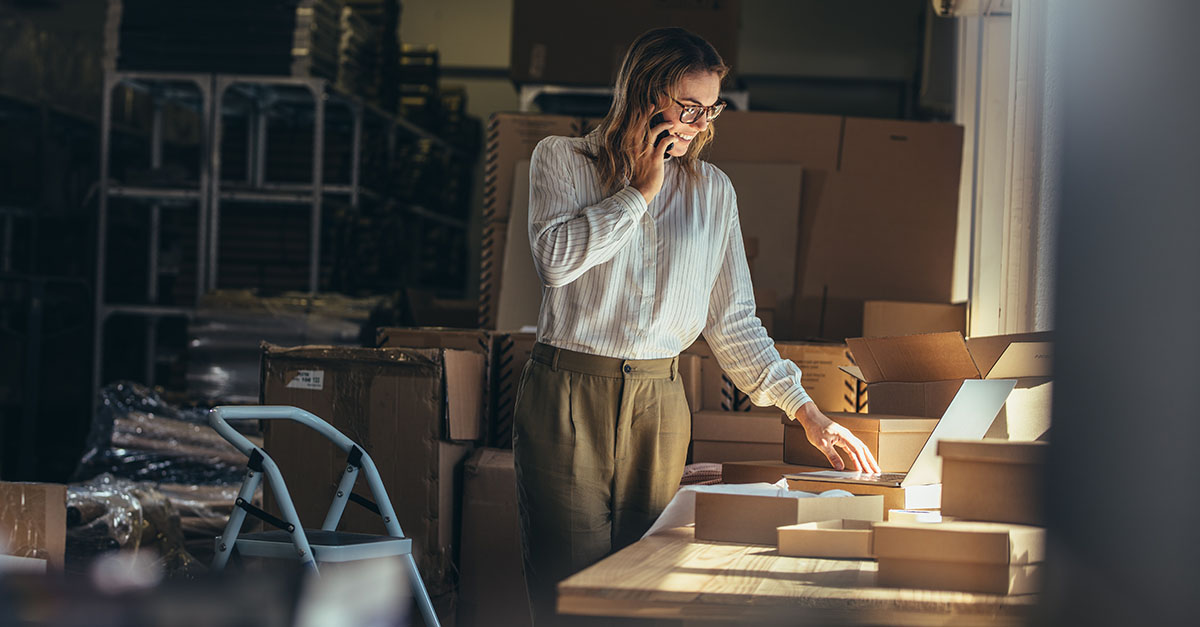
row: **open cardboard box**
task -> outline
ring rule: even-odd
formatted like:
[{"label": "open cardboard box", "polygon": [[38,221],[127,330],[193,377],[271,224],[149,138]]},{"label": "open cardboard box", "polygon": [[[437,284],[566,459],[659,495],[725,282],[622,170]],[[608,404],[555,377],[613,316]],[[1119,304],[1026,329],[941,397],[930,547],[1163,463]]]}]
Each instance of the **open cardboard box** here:
[{"label": "open cardboard box", "polygon": [[848,339],[847,344],[858,366],[846,366],[841,369],[867,384],[869,411],[873,413],[931,417],[940,417],[958,392],[962,379],[1017,379],[1017,389],[1005,412],[989,432],[989,436],[1025,440],[1038,439],[1049,429],[1051,382],[1053,354],[1052,332],[978,337],[965,340],[957,331],[904,336]]},{"label": "open cardboard box", "polygon": [[846,519],[811,522],[778,527],[778,550],[780,555],[802,557],[814,557],[842,559],[869,559],[873,557],[873,521]]},{"label": "open cardboard box", "polygon": [[[840,412],[825,412],[827,417],[848,429],[866,445],[879,464],[882,472],[907,472],[938,422],[937,418],[919,418],[871,413],[867,414]],[[802,465],[831,467],[824,453],[811,444],[802,425],[784,416],[783,458],[786,463]],[[845,450],[838,450],[847,470],[853,468],[853,464]]]},{"label": "open cardboard box", "polygon": [[697,492],[695,506],[695,537],[699,540],[775,545],[778,540],[778,527],[806,522],[840,519],[879,521],[883,518],[883,498],[879,496],[804,497],[796,496],[775,496],[705,492]]},{"label": "open cardboard box", "polygon": [[836,486],[856,494],[881,494],[886,496],[885,509],[936,509],[940,507],[941,461],[937,454],[938,442],[943,439],[957,439],[978,440],[982,438],[1013,388],[1015,380],[967,380],[962,382],[955,397],[928,437],[906,472],[886,474],[881,477],[862,477],[857,472],[827,470],[786,475],[790,490],[822,491]]},{"label": "open cardboard box", "polygon": [[1042,500],[1048,444],[1040,442],[1012,442],[1000,440],[967,441],[961,440],[944,440],[939,442],[938,453],[942,460],[943,476],[942,510],[945,515],[967,520],[988,521],[1035,525],[1042,524]]},{"label": "open cardboard box", "polygon": [[1038,527],[997,523],[953,521],[933,524],[890,522],[877,524],[874,528],[874,550],[879,563],[877,583],[882,586],[937,589],[1000,594],[1024,594],[1038,591],[1041,566],[1045,553],[1045,531]]}]

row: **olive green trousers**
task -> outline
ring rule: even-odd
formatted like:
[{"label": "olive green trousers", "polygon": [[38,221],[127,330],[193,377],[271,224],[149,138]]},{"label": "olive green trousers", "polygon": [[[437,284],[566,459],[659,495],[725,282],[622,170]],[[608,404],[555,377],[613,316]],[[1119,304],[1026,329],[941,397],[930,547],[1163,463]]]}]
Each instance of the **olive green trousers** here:
[{"label": "olive green trousers", "polygon": [[639,539],[676,493],[684,470],[690,435],[690,413],[678,371],[678,359],[624,360],[559,349],[538,343],[524,369],[515,402],[513,439],[525,574],[535,626],[587,623],[556,613],[556,585],[560,581]]}]

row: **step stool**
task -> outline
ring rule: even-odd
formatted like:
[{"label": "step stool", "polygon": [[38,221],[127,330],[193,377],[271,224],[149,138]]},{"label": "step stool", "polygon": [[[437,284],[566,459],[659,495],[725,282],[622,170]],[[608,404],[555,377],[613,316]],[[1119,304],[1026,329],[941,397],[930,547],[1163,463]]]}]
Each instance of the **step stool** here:
[{"label": "step stool", "polygon": [[[318,564],[399,556],[403,558],[414,596],[427,627],[440,627],[411,551],[413,541],[404,535],[375,465],[364,450],[338,430],[311,413],[292,406],[222,406],[209,411],[209,424],[226,440],[249,458],[248,469],[225,530],[215,541],[216,549],[212,569],[222,571],[235,547],[241,556],[295,559],[318,575]],[[294,420],[315,430],[347,454],[347,465],[321,529],[303,529],[279,468],[268,454],[230,426],[228,420],[273,420]],[[349,499],[382,516],[388,535],[376,535],[336,531],[337,527]],[[283,515],[281,519],[253,505],[253,497],[264,475]],[[279,530],[244,534],[239,532],[248,513]],[[374,503],[352,492],[360,471],[364,474]]]}]

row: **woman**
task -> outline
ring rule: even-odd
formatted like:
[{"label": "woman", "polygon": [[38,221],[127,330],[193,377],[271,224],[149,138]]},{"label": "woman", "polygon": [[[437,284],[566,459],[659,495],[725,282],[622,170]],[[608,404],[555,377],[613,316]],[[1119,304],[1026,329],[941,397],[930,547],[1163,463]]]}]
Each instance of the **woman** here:
[{"label": "woman", "polygon": [[780,356],[758,318],[739,224],[734,191],[726,175],[697,156],[713,135],[712,122],[725,106],[718,98],[720,83],[728,69],[708,41],[680,28],[661,28],[644,33],[629,48],[617,77],[611,109],[595,131],[583,138],[547,137],[532,152],[529,233],[535,266],[544,285],[536,345],[522,377],[515,407],[514,442],[526,577],[536,624],[554,621],[555,583],[639,538],[678,490],[690,437],[690,413],[677,372],[678,354],[703,332],[719,364],[756,405],[776,405],[805,427],[808,437],[840,470],[843,464],[834,447],[844,448],[857,468],[878,473],[878,465],[860,440],[822,414],[802,387],[800,369]]}]

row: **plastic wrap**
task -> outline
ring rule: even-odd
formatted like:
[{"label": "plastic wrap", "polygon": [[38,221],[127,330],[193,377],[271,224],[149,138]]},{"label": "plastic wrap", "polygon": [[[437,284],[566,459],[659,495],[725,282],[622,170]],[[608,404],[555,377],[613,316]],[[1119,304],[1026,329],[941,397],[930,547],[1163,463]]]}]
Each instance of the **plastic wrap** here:
[{"label": "plastic wrap", "polygon": [[152,484],[127,480],[103,473],[89,481],[68,486],[67,498],[66,565],[68,572],[82,572],[95,556],[114,550],[152,550],[168,575],[191,575],[207,570],[185,548],[180,513],[166,496]]},{"label": "plastic wrap", "polygon": [[274,297],[260,297],[250,292],[224,291],[206,295],[188,325],[189,344],[187,381],[189,395],[212,402],[231,403],[256,403],[259,398],[260,373],[259,368],[260,344],[265,341],[282,346],[317,345],[373,346],[375,323],[371,321],[373,310],[385,305],[385,299],[378,297],[357,299],[336,295],[287,294]]},{"label": "plastic wrap", "polygon": [[[137,383],[119,382],[105,387],[101,392],[101,404],[95,415],[89,434],[85,453],[73,477],[79,482],[103,473],[133,480],[202,485],[236,483],[241,481],[246,458],[208,426],[205,409],[182,410],[168,404],[154,391]],[[261,446],[261,439],[250,433],[250,440]]]}]

